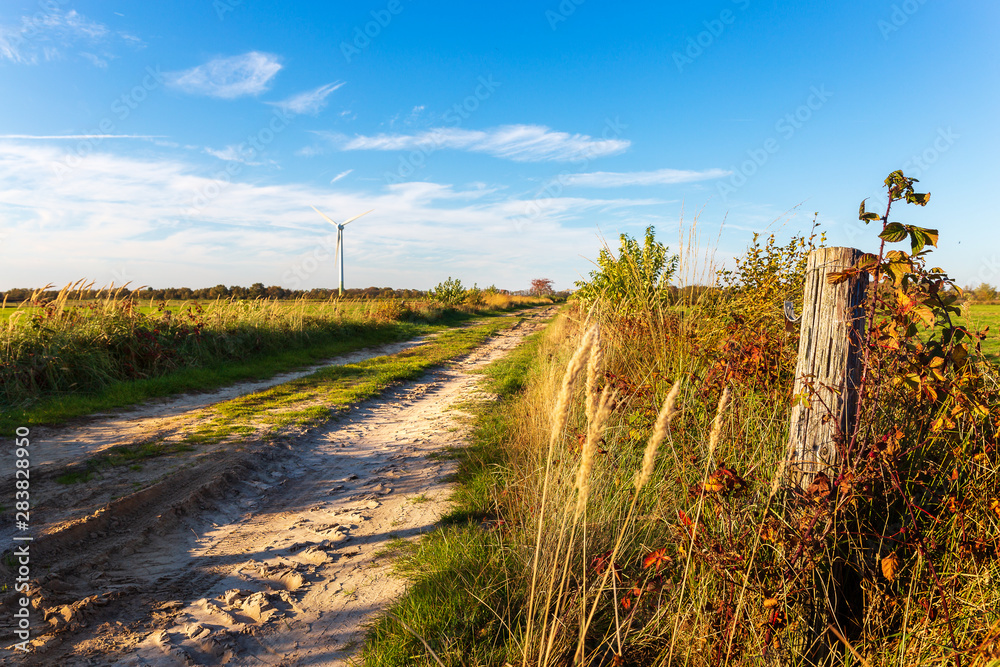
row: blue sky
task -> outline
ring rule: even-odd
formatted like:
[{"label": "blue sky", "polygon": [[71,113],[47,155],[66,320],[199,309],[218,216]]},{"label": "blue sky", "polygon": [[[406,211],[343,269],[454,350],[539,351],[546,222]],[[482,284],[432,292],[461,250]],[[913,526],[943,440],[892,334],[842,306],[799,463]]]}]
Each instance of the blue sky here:
[{"label": "blue sky", "polygon": [[923,0],[822,3],[732,0],[691,3],[613,3],[585,0],[489,4],[395,0],[346,3],[225,0],[126,1],[10,0],[0,11],[0,289],[87,280],[159,287],[262,283],[301,288],[335,285],[332,229],[310,206],[340,220],[375,209],[345,230],[346,285],[428,288],[452,275],[466,282],[523,290],[536,277],[550,277],[560,289],[589,272],[602,242],[655,225],[658,239],[677,249],[682,225],[698,231],[684,280],[704,278],[708,256],[721,265],[740,253],[757,230],[786,237],[808,230],[815,211],[832,244],[874,249],[875,231],[856,222],[858,203],[867,196],[877,203],[885,175],[901,167],[933,195],[927,208],[901,207],[896,220],[941,229],[936,262],[963,284],[1000,281],[1000,231],[991,197],[997,190],[1000,7],[994,3]]}]

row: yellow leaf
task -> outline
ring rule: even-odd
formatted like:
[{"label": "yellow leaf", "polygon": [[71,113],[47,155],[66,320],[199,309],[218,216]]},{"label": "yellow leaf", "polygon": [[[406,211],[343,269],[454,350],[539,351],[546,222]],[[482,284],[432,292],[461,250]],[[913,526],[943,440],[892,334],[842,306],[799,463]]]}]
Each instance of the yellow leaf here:
[{"label": "yellow leaf", "polygon": [[827,274],[827,283],[831,285],[835,285],[843,282],[847,280],[855,273],[849,270],[848,271],[836,272],[831,272]]},{"label": "yellow leaf", "polygon": [[706,481],[703,487],[706,492],[711,493],[721,492],[725,487],[724,482],[713,472]]},{"label": "yellow leaf", "polygon": [[891,553],[881,560],[881,569],[884,576],[890,582],[895,579],[900,567],[898,554]]},{"label": "yellow leaf", "polygon": [[989,507],[991,511],[993,511],[1000,519],[1000,500],[993,498],[990,502]]},{"label": "yellow leaf", "polygon": [[774,607],[778,604],[778,600],[773,597],[764,600],[763,605],[765,609]]},{"label": "yellow leaf", "polygon": [[932,310],[926,306],[919,306],[913,309],[913,313],[922,319],[925,325],[929,327],[933,325],[935,320],[935,316]]},{"label": "yellow leaf", "polygon": [[965,362],[968,357],[968,350],[966,344],[961,344],[954,347],[951,353],[951,357],[954,362],[959,365]]}]

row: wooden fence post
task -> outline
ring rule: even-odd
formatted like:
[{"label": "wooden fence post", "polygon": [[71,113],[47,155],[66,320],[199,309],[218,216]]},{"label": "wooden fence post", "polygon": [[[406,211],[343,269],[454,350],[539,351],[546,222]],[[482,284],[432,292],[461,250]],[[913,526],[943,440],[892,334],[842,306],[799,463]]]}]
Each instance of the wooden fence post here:
[{"label": "wooden fence post", "polygon": [[[783,471],[775,481],[807,491],[820,472],[828,477],[828,485],[815,490],[832,492],[839,462],[838,449],[851,437],[856,421],[862,358],[862,342],[866,324],[864,309],[868,278],[865,272],[834,284],[828,283],[828,274],[851,268],[864,253],[854,248],[835,247],[816,249],[808,256],[788,447]],[[825,667],[841,664],[841,645],[827,627],[857,627],[862,601],[858,594],[860,590],[847,563],[843,541],[832,548],[829,571],[813,570],[813,593],[800,599],[799,611],[806,623],[802,649],[810,664]],[[797,498],[790,496],[786,506],[792,516],[796,515]]]},{"label": "wooden fence post", "polygon": [[807,264],[797,363],[794,382],[789,440],[783,481],[807,490],[817,472],[824,472],[832,481],[838,461],[838,444],[853,431],[856,416],[857,395],[861,366],[861,343],[865,328],[864,303],[868,280],[866,272],[836,284],[830,284],[826,278],[829,273],[842,271],[854,265],[864,253],[860,250],[844,247],[818,248],[810,253]]}]

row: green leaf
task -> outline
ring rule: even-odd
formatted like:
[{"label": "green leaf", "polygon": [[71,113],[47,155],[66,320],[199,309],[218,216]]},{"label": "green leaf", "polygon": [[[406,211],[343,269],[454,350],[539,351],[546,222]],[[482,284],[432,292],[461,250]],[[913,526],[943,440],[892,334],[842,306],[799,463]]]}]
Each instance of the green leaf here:
[{"label": "green leaf", "polygon": [[859,258],[853,267],[860,271],[866,271],[870,273],[873,272],[878,263],[878,257],[875,255],[870,253],[866,253]]},{"label": "green leaf", "polygon": [[871,212],[867,212],[865,206],[865,202],[868,200],[862,200],[859,210],[859,220],[867,222],[880,219],[880,217],[877,213]]},{"label": "green leaf", "polygon": [[906,227],[902,223],[896,222],[891,222],[886,225],[879,237],[888,242],[898,242],[904,240],[908,234]]},{"label": "green leaf", "polygon": [[912,253],[916,253],[923,249],[926,245],[932,245],[936,247],[939,235],[938,230],[922,228],[911,225],[905,227],[911,238],[911,249]]},{"label": "green leaf", "polygon": [[[914,228],[921,232],[925,236],[928,243],[936,247],[938,242],[939,235],[939,231],[937,229],[921,228]],[[939,270],[939,274],[944,272]]]},{"label": "green leaf", "polygon": [[906,196],[907,202],[919,205],[924,207],[929,201],[930,197],[930,193],[917,193],[909,192]]},{"label": "green leaf", "polygon": [[885,179],[884,183],[887,187],[898,183],[904,180],[903,172],[900,170],[895,170]]}]

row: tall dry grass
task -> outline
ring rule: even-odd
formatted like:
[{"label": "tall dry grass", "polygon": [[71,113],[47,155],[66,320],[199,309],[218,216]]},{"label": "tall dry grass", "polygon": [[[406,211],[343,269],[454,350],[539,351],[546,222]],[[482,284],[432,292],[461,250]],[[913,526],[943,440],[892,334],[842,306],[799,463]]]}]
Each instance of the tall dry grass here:
[{"label": "tall dry grass", "polygon": [[[950,608],[928,585],[927,560],[915,553],[906,561],[891,554],[885,538],[847,533],[837,523],[815,525],[821,506],[771,492],[783,487],[779,464],[786,448],[797,332],[787,329],[775,304],[796,287],[796,275],[767,276],[768,270],[795,271],[809,246],[805,239],[782,247],[771,241],[753,247],[726,297],[674,305],[652,303],[642,311],[625,313],[603,299],[568,313],[554,324],[519,409],[521,427],[512,437],[512,459],[503,511],[522,525],[524,540],[511,545],[524,569],[511,572],[512,585],[524,585],[526,600],[522,615],[513,620],[517,655],[522,665],[686,665],[829,664],[848,665],[987,664],[1000,653],[1000,491],[995,458],[982,457],[967,489],[942,500],[934,533],[945,553],[935,556],[937,577],[950,593]],[[847,543],[861,554],[861,582],[846,584],[865,591],[863,627],[851,629],[837,623],[811,628],[821,615],[806,607],[809,591],[841,576],[839,549]],[[984,369],[985,382],[998,386],[996,370]],[[955,447],[969,447],[968,434],[954,438]],[[689,242],[701,262],[706,255],[698,242]],[[907,529],[905,525],[882,527],[884,534]],[[949,608],[956,638],[943,619]],[[584,374],[585,358],[600,360]]]},{"label": "tall dry grass", "polygon": [[[97,298],[82,300],[83,294],[92,294],[93,284],[81,281],[65,286],[53,300],[41,298],[52,286],[41,288],[0,321],[0,406],[23,408],[44,397],[100,391],[118,382],[162,376],[174,370],[261,357],[324,342],[363,337],[408,323],[435,323],[454,311],[431,301],[382,299],[350,304],[333,299],[324,302],[263,299],[219,299],[207,302],[140,302],[121,287],[112,286],[98,290]],[[533,303],[538,299],[488,294],[484,305],[458,307],[467,314],[516,308]]]}]

